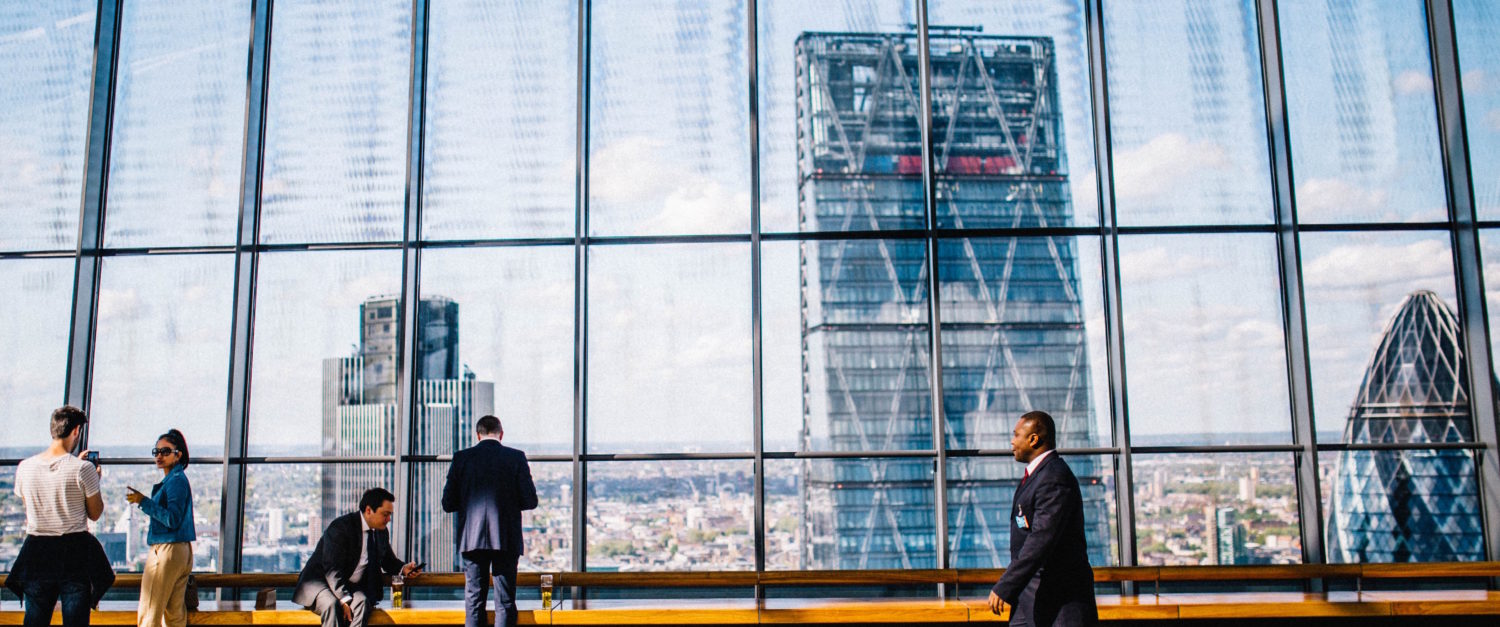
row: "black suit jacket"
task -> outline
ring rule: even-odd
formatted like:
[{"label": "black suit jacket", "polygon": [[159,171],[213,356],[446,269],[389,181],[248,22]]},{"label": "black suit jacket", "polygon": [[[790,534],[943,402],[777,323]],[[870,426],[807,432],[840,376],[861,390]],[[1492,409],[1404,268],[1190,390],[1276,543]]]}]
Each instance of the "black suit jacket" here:
[{"label": "black suit jacket", "polygon": [[537,508],[538,500],[526,457],[523,452],[503,445],[498,441],[487,439],[470,448],[455,453],[448,473],[441,503],[445,512],[456,513],[456,538],[460,554],[480,550],[524,554],[521,519],[521,511]]},{"label": "black suit jacket", "polygon": [[312,606],[317,594],[326,587],[342,600],[356,591],[364,591],[371,603],[377,602],[382,598],[384,588],[381,574],[398,574],[405,563],[394,555],[390,542],[388,530],[376,530],[368,548],[370,561],[359,584],[352,584],[349,580],[359,562],[364,533],[359,512],[354,512],[336,518],[329,524],[301,572],[293,596],[293,601],[304,606]]},{"label": "black suit jacket", "polygon": [[992,591],[1011,606],[1012,624],[1051,625],[1089,625],[1097,622],[1097,610],[1094,597],[1092,568],[1088,562],[1081,492],[1077,479],[1066,462],[1055,452],[1047,456],[1016,491],[1010,520],[1011,562]]}]

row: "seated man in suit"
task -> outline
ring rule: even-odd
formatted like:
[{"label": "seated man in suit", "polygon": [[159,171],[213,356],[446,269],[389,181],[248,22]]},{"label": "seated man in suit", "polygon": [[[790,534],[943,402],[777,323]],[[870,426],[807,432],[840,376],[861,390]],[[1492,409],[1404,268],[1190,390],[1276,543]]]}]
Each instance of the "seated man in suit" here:
[{"label": "seated man in suit", "polygon": [[292,600],[321,615],[323,627],[366,627],[370,611],[383,595],[382,574],[400,574],[410,580],[421,573],[414,563],[403,564],[393,553],[387,528],[393,516],[394,495],[383,488],[372,488],[364,493],[359,502],[359,511],[340,516],[329,524],[300,574]]}]

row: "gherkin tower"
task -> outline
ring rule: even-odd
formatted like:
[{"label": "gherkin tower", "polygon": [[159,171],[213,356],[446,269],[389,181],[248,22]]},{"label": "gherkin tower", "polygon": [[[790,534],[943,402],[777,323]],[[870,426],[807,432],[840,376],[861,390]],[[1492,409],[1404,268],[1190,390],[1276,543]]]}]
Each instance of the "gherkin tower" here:
[{"label": "gherkin tower", "polygon": [[[1483,559],[1482,525],[1472,456],[1465,450],[1420,448],[1415,450],[1346,450],[1338,457],[1327,533],[1331,561],[1351,563],[1457,561]],[[1408,296],[1384,332],[1350,412],[1343,439],[1344,443],[1416,445],[1473,442],[1473,427],[1467,387],[1468,373],[1462,328],[1452,310],[1433,292],[1419,291]]]}]

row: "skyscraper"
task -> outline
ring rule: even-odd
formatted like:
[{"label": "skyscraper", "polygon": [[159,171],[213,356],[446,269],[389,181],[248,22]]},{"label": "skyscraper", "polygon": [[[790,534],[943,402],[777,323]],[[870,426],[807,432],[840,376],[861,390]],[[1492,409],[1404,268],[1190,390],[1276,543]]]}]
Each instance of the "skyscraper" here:
[{"label": "skyscraper", "polygon": [[[400,299],[393,296],[377,296],[366,300],[360,307],[361,343],[354,356],[324,360],[323,455],[328,456],[376,456],[393,454],[396,444],[398,385],[397,366]],[[410,449],[427,454],[451,454],[472,430],[476,417],[494,412],[493,383],[478,381],[474,373],[460,366],[458,351],[458,304],[445,297],[423,297],[418,308],[418,334],[415,358],[418,379]],[[418,465],[409,505],[416,514],[415,526],[425,534],[418,539],[418,555],[429,562],[429,570],[450,571],[457,569],[451,520],[439,506],[444,475],[425,465]],[[377,486],[391,488],[388,470],[372,464],[324,464],[322,468],[322,520],[327,521],[354,508],[364,490]]]},{"label": "skyscraper", "polygon": [[[1095,446],[1086,344],[1074,239],[1045,237],[943,240],[937,247],[946,422],[942,445],[951,448],[1007,448],[1014,419],[1029,409],[1046,409],[1057,419],[1063,448]],[[927,307],[930,260],[924,239],[860,239],[807,241],[801,245],[804,424],[801,448],[840,451],[924,450],[933,447]],[[938,228],[1059,227],[1072,222],[1052,41],[1048,38],[983,36],[967,29],[944,29],[931,35],[936,221]],[[799,220],[804,231],[923,229],[928,223],[924,201],[917,38],[914,34],[805,33],[797,40]],[[803,464],[803,565],[812,568],[904,568],[936,566],[932,461],[924,458],[842,459]],[[948,489],[952,567],[998,566],[1008,561],[1009,504],[1023,467],[1009,459],[973,458],[951,461]],[[1103,486],[1093,460],[1070,460],[1083,483],[1090,537],[1108,538]],[[1092,558],[1103,564],[1108,546],[1094,546]]]},{"label": "skyscraper", "polygon": [[[1473,459],[1468,451],[1448,449],[1388,450],[1354,450],[1340,452],[1336,469],[1327,531],[1330,560],[1342,563],[1483,560],[1482,526]],[[1419,291],[1408,296],[1386,328],[1350,411],[1343,439],[1348,444],[1426,444],[1472,442],[1474,436],[1467,389],[1468,371],[1462,327],[1451,309],[1433,292]]]}]

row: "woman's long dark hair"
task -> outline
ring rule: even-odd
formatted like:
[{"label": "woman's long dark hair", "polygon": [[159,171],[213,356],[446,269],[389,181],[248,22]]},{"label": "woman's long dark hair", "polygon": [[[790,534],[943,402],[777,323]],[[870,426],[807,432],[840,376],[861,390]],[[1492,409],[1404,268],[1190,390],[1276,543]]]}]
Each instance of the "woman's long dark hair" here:
[{"label": "woman's long dark hair", "polygon": [[181,458],[178,463],[186,467],[190,460],[190,456],[185,438],[179,430],[175,429],[171,429],[167,432],[159,436],[158,440],[166,440],[176,449],[180,452]]}]

